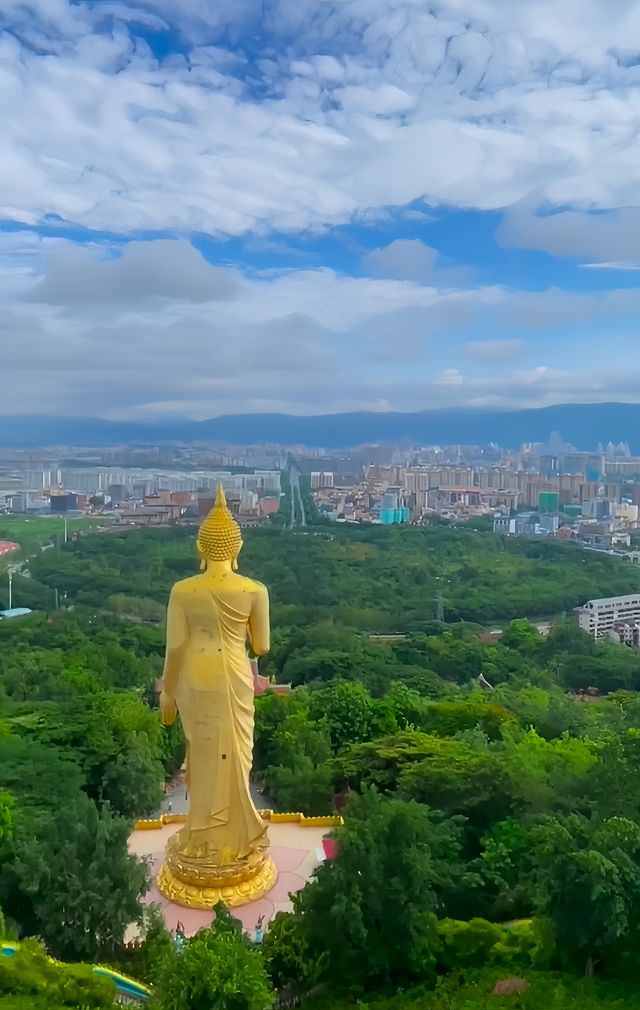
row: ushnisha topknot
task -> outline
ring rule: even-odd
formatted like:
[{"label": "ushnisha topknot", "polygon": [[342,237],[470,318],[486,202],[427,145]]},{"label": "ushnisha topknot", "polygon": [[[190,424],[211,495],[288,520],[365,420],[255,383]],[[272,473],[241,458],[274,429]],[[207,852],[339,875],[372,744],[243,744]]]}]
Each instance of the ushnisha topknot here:
[{"label": "ushnisha topknot", "polygon": [[222,484],[218,483],[214,505],[200,527],[197,539],[197,543],[200,554],[204,559],[212,561],[234,561],[240,550],[242,542],[241,530],[228,508]]}]

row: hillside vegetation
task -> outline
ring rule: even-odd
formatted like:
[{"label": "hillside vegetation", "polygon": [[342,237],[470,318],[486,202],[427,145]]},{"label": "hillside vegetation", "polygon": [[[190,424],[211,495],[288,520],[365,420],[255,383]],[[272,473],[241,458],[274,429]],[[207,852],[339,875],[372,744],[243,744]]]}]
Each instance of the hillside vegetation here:
[{"label": "hillside vegetation", "polygon": [[[131,821],[158,808],[161,782],[178,770],[185,752],[180,728],[160,728],[155,686],[163,664],[163,610],[172,582],[197,571],[192,528],[93,535],[37,555],[16,587],[39,613],[0,624],[0,899],[9,932],[42,937],[51,953],[66,960],[107,960],[155,984],[164,1010],[189,1010],[205,998],[179,972],[205,977],[208,963],[228,965],[225,985],[236,985],[233,965],[255,980],[251,992],[240,984],[234,1010],[252,1009],[257,991],[264,1007],[272,988],[327,1008],[370,999],[379,1010],[485,1008],[496,980],[523,975],[531,988],[509,1000],[512,1007],[571,1010],[640,1005],[633,969],[640,918],[640,654],[588,638],[564,612],[590,597],[632,591],[638,574],[614,558],[551,543],[505,541],[474,530],[357,528],[248,531],[240,568],[268,584],[272,601],[273,644],[260,670],[295,687],[290,695],[258,698],[254,771],[279,807],[314,814],[346,809],[337,855],[299,895],[292,915],[276,917],[261,951],[251,949],[227,919],[189,946],[190,960],[178,960],[160,923],[140,911],[148,873],[125,849]],[[125,926],[138,918],[150,937],[136,955],[123,949]],[[524,616],[554,616],[549,636],[540,635]],[[55,588],[72,609],[50,610]],[[487,624],[505,628],[499,641],[485,639]],[[589,704],[576,698],[586,686],[598,692]],[[441,592],[446,623],[434,621]],[[494,690],[478,688],[481,672]]]}]

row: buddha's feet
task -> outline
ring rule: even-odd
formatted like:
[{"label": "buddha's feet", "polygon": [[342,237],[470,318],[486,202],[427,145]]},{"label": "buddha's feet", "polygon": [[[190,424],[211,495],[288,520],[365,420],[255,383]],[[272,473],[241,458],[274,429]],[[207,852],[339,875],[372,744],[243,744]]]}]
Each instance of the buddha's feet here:
[{"label": "buddha's feet", "polygon": [[189,833],[184,829],[171,838],[167,847],[165,863],[157,879],[157,886],[161,893],[171,901],[192,908],[210,908],[220,900],[229,906],[234,907],[259,899],[273,887],[277,876],[277,871],[268,854],[268,836],[266,830],[253,843],[249,852],[240,857],[228,848],[219,848],[206,842],[195,833]]},{"label": "buddha's feet", "polygon": [[229,867],[220,867],[220,874],[216,875],[214,867],[204,868],[198,879],[194,880],[193,876],[188,880],[177,873],[169,860],[164,864],[156,881],[157,886],[162,895],[171,902],[188,908],[211,909],[221,900],[227,907],[237,907],[258,900],[271,890],[277,880],[277,868],[267,855],[258,866],[247,867],[244,872],[239,870],[233,875],[227,874]]}]

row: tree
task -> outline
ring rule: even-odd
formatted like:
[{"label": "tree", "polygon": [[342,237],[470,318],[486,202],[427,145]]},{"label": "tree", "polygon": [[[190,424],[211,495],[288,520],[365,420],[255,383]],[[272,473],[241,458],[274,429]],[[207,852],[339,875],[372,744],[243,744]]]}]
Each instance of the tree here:
[{"label": "tree", "polygon": [[550,818],[536,831],[534,857],[537,871],[538,909],[551,920],[558,949],[569,964],[582,964],[586,974],[591,974],[599,961],[606,958],[608,951],[630,938],[640,923],[640,826],[634,822],[616,817],[601,821],[588,819],[577,814],[564,819]]},{"label": "tree", "polygon": [[501,644],[505,647],[517,650],[535,658],[540,652],[544,646],[544,640],[537,628],[526,619],[517,619],[510,622],[502,633]]},{"label": "tree", "polygon": [[595,713],[591,705],[577,705],[574,699],[558,687],[549,685],[546,689],[528,685],[514,689],[513,686],[502,685],[491,695],[514,714],[522,726],[531,727],[541,736],[547,740],[561,737],[567,733],[575,737],[590,735],[589,730],[595,729],[596,718],[600,713]]},{"label": "tree", "polygon": [[366,667],[363,659],[357,652],[319,648],[310,653],[292,656],[284,666],[283,677],[295,686],[320,681],[328,682],[335,679],[354,680],[361,680]]},{"label": "tree", "polygon": [[14,831],[14,820],[15,800],[12,794],[5,792],[0,792],[0,850],[12,840]]},{"label": "tree", "polygon": [[316,764],[304,753],[296,762],[295,767],[277,766],[269,770],[265,777],[268,792],[277,802],[279,809],[291,812],[299,812],[309,816],[317,816],[330,813],[333,797],[331,767],[326,763]]},{"label": "tree", "polygon": [[53,954],[63,959],[93,961],[110,956],[121,945],[127,926],[141,917],[139,899],[147,887],[146,870],[142,863],[127,851],[128,823],[112,815],[107,807],[99,811],[91,800],[79,796],[74,802],[56,812],[38,837],[20,841],[16,848],[15,871],[22,888],[31,899],[39,933]]},{"label": "tree", "polygon": [[441,946],[438,955],[439,964],[448,971],[469,967],[481,968],[489,962],[491,951],[502,938],[502,931],[500,926],[480,918],[474,918],[468,921],[461,921],[445,917],[438,922],[437,930]]},{"label": "tree", "polygon": [[[269,756],[270,765],[263,772],[268,791],[282,809],[316,815],[330,812],[333,793],[330,763],[331,749],[327,727],[324,721],[316,722],[311,719],[306,704],[296,699],[291,705],[270,704],[259,708],[261,718],[261,753]],[[268,728],[272,731],[267,735]]]},{"label": "tree", "polygon": [[580,628],[575,620],[565,618],[557,620],[552,623],[544,645],[545,652],[550,657],[563,653],[575,656],[580,655],[593,655],[595,644],[591,636]]},{"label": "tree", "polygon": [[155,988],[163,1010],[266,1010],[273,1002],[273,994],[261,954],[242,933],[241,928],[221,903],[215,906],[215,918],[210,928],[201,930],[179,951],[174,950],[164,959],[157,976]]},{"label": "tree", "polygon": [[156,808],[161,798],[160,785],[164,772],[160,759],[162,752],[162,731],[158,717],[141,699],[131,692],[104,691],[88,671],[76,669],[65,671],[65,676],[76,681],[77,687],[74,697],[44,706],[33,723],[31,733],[41,741],[65,751],[83,767],[87,793],[97,801],[108,800],[116,812],[129,817],[144,815]]},{"label": "tree", "polygon": [[170,779],[178,772],[182,765],[184,760],[186,746],[184,734],[180,720],[176,720],[171,726],[163,728],[163,734],[161,740],[161,758],[165,773],[165,778]]},{"label": "tree", "polygon": [[503,763],[511,783],[512,794],[518,799],[520,805],[534,812],[547,812],[557,809],[571,810],[576,808],[588,789],[589,776],[598,760],[596,747],[592,742],[568,737],[549,741],[545,740],[532,729],[525,733],[519,732],[505,735],[503,743]]},{"label": "tree", "polygon": [[122,751],[104,767],[102,794],[104,800],[108,801],[117,812],[128,818],[142,817],[147,816],[159,807],[162,796],[160,784],[163,770],[159,762],[152,758],[146,747],[137,744],[134,736],[127,751]]},{"label": "tree", "polygon": [[119,593],[109,597],[105,602],[106,607],[113,610],[116,614],[136,620],[146,621],[160,624],[165,620],[166,609],[162,604],[151,599],[129,596],[123,593]]},{"label": "tree", "polygon": [[324,717],[328,726],[332,747],[337,750],[345,744],[364,742],[370,739],[373,727],[374,709],[371,696],[362,683],[337,680],[328,687],[312,693],[310,697],[310,717],[317,720]]},{"label": "tree", "polygon": [[134,945],[129,945],[118,954],[117,966],[122,972],[151,985],[161,970],[163,963],[171,954],[174,948],[174,938],[167,927],[161,910],[157,905],[144,907],[141,924],[142,941]]},{"label": "tree", "polygon": [[32,740],[13,735],[0,736],[0,786],[10,792],[16,799],[15,820],[23,822],[28,819],[30,832],[35,834],[37,825],[33,822],[39,818],[48,818],[52,809],[62,809],[80,793],[83,777],[76,763],[62,756],[60,751]]},{"label": "tree", "polygon": [[533,911],[531,880],[532,862],[532,828],[515,817],[493,823],[489,832],[481,839],[482,849],[476,865],[485,886],[485,897],[491,904],[492,917],[502,920],[511,920],[530,916]]},{"label": "tree", "polygon": [[419,691],[411,689],[406,683],[395,681],[391,686],[384,699],[380,704],[386,705],[392,714],[397,727],[402,730],[421,727],[427,704]]},{"label": "tree", "polygon": [[282,760],[281,738],[278,733],[290,716],[300,711],[306,716],[308,709],[305,699],[307,693],[301,689],[283,696],[269,690],[255,699],[254,765],[254,771],[262,772],[266,767],[279,764]]},{"label": "tree", "polygon": [[414,731],[406,731],[385,738],[347,748],[333,763],[337,789],[348,787],[358,790],[371,784],[384,791],[397,792],[406,800],[416,800],[448,814],[464,814],[473,826],[483,827],[495,820],[507,816],[513,808],[513,790],[500,755],[489,749],[489,744],[481,733],[479,744],[474,738],[473,745],[464,739],[442,738]]},{"label": "tree", "polygon": [[478,727],[491,739],[499,739],[503,728],[516,724],[516,717],[502,706],[485,700],[473,700],[461,698],[454,701],[438,701],[426,705],[421,728],[430,733],[445,737],[452,736],[465,730]]},{"label": "tree", "polygon": [[[8,793],[0,793],[0,868],[6,857],[14,837],[14,815],[15,801],[12,795]],[[6,935],[6,923],[1,907],[0,910],[0,940]]]},{"label": "tree", "polygon": [[[303,996],[317,976],[318,966],[307,941],[307,934],[301,916],[295,913],[278,912],[269,924],[262,946],[262,951],[272,984],[279,992],[290,992],[297,996]],[[294,908],[298,905],[297,898],[293,896]]]},{"label": "tree", "polygon": [[370,990],[405,984],[430,973],[437,945],[436,914],[444,908],[446,892],[453,885],[459,842],[459,826],[452,820],[446,821],[417,803],[388,799],[371,789],[350,802],[345,825],[339,831],[337,859],[321,864],[313,881],[299,894],[298,912],[306,930],[308,949],[323,955],[320,968],[321,978],[335,988]]}]

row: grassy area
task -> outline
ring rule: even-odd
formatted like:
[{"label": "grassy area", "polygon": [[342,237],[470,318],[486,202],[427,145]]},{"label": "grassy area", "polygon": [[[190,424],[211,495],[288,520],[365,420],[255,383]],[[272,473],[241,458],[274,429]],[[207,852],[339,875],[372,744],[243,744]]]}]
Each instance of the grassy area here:
[{"label": "grassy area", "polygon": [[[50,543],[55,544],[58,537],[62,543],[64,536],[64,517],[51,515],[30,517],[21,515],[0,516],[0,540],[19,543],[21,551],[0,557],[0,568],[19,562],[40,550],[43,545]],[[69,538],[76,532],[85,532],[107,524],[109,520],[103,517],[80,517],[67,519],[67,533]]]}]

